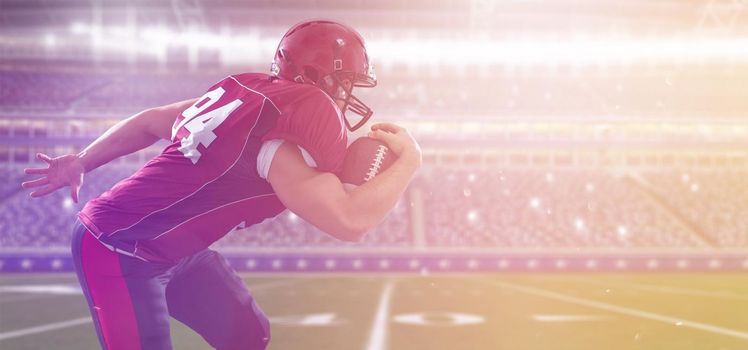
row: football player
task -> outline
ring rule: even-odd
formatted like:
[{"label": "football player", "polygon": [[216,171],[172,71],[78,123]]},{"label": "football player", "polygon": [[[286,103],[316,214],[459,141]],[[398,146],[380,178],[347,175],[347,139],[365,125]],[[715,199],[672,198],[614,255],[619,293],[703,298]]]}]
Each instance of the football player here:
[{"label": "football player", "polygon": [[[252,73],[229,76],[211,87],[202,97],[146,110],[115,125],[80,153],[52,158],[43,154],[36,155],[47,167],[26,169],[26,173],[44,175],[22,185],[26,188],[39,187],[30,195],[37,198],[67,186],[75,202],[85,173],[122,156],[144,148],[163,138],[171,143],[138,171],[88,203],[79,214],[71,244],[78,277],[91,311],[101,346],[106,349],[171,349],[168,316],[172,316],[192,328],[216,349],[265,349],[270,339],[269,321],[225,258],[207,247],[236,228],[248,226],[275,216],[287,208],[318,228],[341,240],[356,241],[386,216],[403,192],[422,161],[419,146],[405,129],[389,123],[374,124],[368,136],[384,141],[398,158],[392,166],[374,179],[348,192],[334,173],[340,168],[347,145],[347,132],[363,126],[373,111],[352,94],[354,87],[371,88],[377,83],[362,37],[352,28],[334,21],[316,20],[299,23],[282,36],[269,75]],[[352,123],[345,115],[361,119]]]}]

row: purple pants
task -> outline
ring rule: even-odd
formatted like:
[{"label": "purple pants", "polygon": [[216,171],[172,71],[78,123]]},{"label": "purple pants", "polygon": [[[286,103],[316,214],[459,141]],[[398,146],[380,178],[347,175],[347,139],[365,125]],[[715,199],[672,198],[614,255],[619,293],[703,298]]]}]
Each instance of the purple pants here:
[{"label": "purple pants", "polygon": [[72,241],[72,252],[78,278],[89,305],[98,337],[103,349],[109,350],[124,349],[131,350],[172,349],[169,328],[169,316],[173,317],[196,331],[215,349],[265,349],[270,339],[270,331],[268,319],[253,299],[246,287],[222,255],[212,250],[205,250],[171,264],[153,263],[115,253],[103,245],[81,224],[77,222]]}]

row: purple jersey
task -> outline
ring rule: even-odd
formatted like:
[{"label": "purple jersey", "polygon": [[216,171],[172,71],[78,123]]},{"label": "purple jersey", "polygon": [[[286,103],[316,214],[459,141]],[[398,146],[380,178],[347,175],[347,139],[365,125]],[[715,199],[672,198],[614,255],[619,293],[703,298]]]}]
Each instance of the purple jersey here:
[{"label": "purple jersey", "polygon": [[313,86],[272,78],[263,74],[242,74],[228,77],[215,85],[193,105],[176,118],[172,131],[172,143],[134,174],[87,204],[79,214],[80,220],[101,242],[122,253],[150,261],[172,261],[204,249],[232,230],[254,224],[275,216],[285,209],[268,182],[257,174],[257,155],[264,140],[281,139],[297,144],[309,152],[320,171],[335,172],[341,165],[347,143],[345,127],[339,109],[325,93]]}]

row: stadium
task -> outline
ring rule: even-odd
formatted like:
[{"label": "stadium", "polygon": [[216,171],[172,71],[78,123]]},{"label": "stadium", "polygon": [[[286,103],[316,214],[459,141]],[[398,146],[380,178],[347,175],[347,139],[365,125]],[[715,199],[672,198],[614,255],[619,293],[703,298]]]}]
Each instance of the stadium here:
[{"label": "stadium", "polygon": [[[61,155],[80,151],[115,123],[145,109],[199,96],[225,76],[242,72],[268,72],[279,39],[291,25],[308,18],[332,18],[355,26],[367,40],[379,85],[359,94],[375,111],[373,119],[405,125],[423,147],[423,165],[399,202],[383,222],[358,242],[338,241],[289,211],[256,225],[235,230],[211,246],[226,256],[270,318],[274,330],[269,349],[748,349],[748,286],[748,78],[748,2],[741,0],[649,1],[493,1],[489,0],[363,1],[116,0],[1,0],[0,15],[0,349],[94,349],[99,347],[69,252],[75,216],[87,202],[129,176],[166,147],[164,141],[87,173],[78,204],[64,191],[31,200],[20,184],[33,178],[22,169],[41,165],[34,154]],[[186,326],[173,319],[171,333],[175,349],[207,349],[211,346]]]}]

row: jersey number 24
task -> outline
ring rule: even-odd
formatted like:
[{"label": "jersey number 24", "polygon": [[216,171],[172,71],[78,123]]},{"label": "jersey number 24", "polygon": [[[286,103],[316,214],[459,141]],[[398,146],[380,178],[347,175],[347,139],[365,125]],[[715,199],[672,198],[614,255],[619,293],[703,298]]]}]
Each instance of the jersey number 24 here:
[{"label": "jersey number 24", "polygon": [[172,129],[172,140],[174,140],[179,129],[184,127],[190,134],[180,140],[181,144],[178,150],[183,153],[185,157],[191,160],[193,164],[197,163],[202,155],[198,149],[198,145],[202,145],[206,148],[210,146],[218,136],[213,131],[226,120],[230,114],[242,104],[241,100],[237,99],[218,108],[216,108],[206,113],[203,112],[218,102],[225,92],[221,86],[206,93],[196,102],[182,113],[183,118],[180,122],[175,124]]}]

